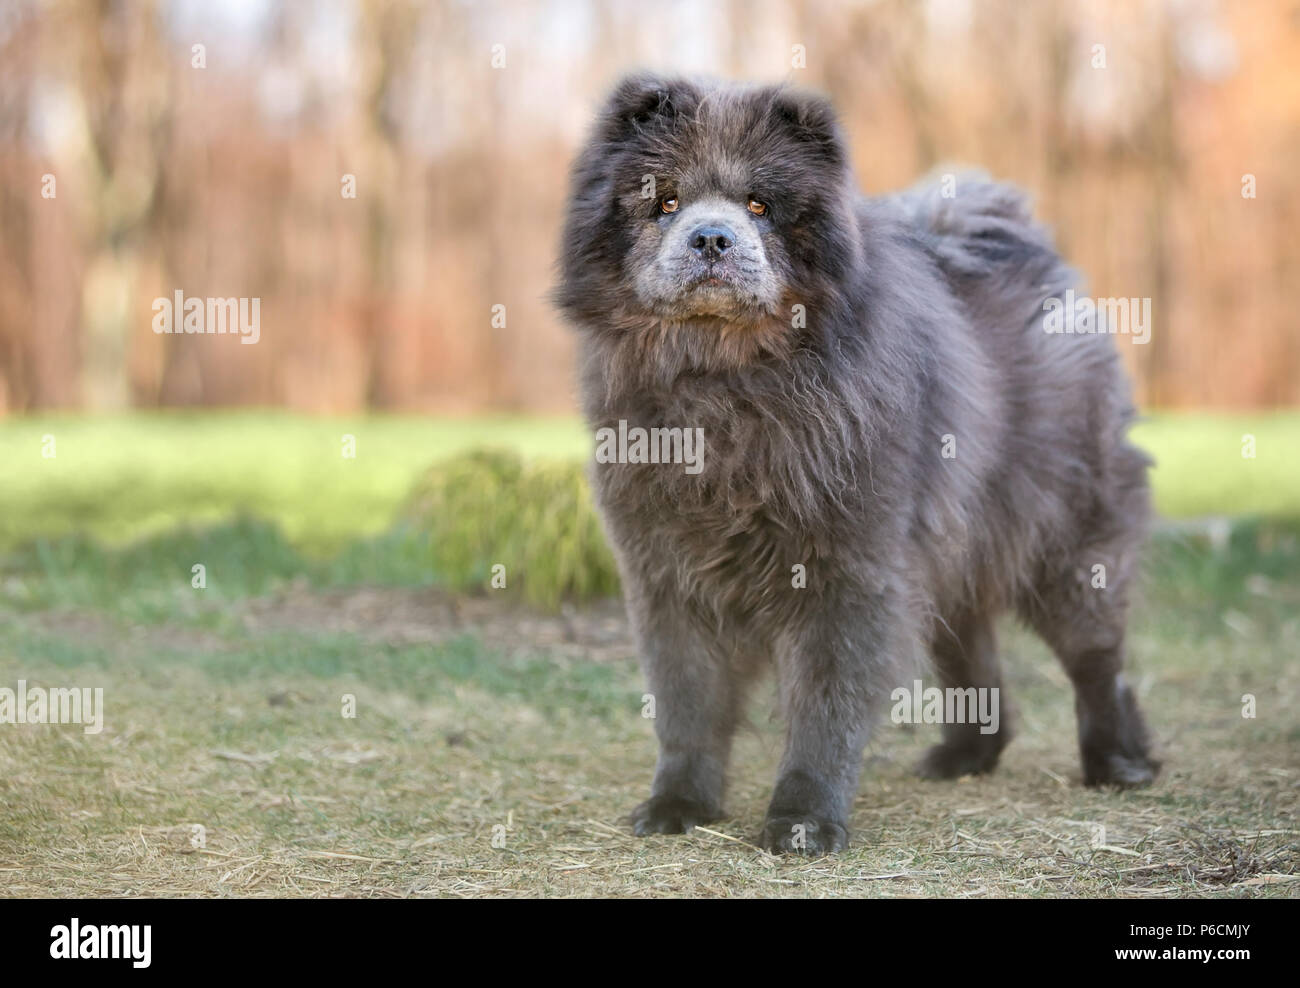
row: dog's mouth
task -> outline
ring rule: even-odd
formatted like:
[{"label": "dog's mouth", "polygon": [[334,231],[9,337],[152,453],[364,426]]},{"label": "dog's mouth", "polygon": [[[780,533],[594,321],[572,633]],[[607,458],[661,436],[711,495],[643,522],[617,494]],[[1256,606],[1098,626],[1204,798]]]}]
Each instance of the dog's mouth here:
[{"label": "dog's mouth", "polygon": [[657,268],[657,278],[648,278],[646,305],[655,315],[673,322],[715,318],[739,324],[748,323],[772,313],[775,300],[768,300],[764,279],[754,263],[726,258],[710,262],[695,258]]},{"label": "dog's mouth", "polygon": [[736,279],[724,273],[714,272],[695,277],[686,284],[677,304],[681,313],[693,315],[740,317],[754,306],[752,294]]},{"label": "dog's mouth", "polygon": [[702,289],[713,289],[724,288],[734,291],[739,287],[736,278],[730,271],[710,269],[693,277],[687,284],[687,289],[691,291]]}]

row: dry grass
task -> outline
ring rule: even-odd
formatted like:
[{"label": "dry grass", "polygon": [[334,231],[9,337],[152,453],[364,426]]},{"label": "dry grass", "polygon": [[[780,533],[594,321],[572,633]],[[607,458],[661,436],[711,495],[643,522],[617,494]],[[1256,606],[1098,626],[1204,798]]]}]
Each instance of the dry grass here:
[{"label": "dry grass", "polygon": [[[634,839],[620,819],[644,795],[655,757],[650,723],[640,718],[640,683],[616,606],[551,619],[415,590],[324,594],[293,588],[238,608],[235,623],[139,627],[92,613],[0,612],[0,633],[22,655],[29,682],[104,686],[108,712],[106,731],[89,737],[76,727],[0,726],[0,887],[10,896],[1128,896],[1297,896],[1300,892],[1299,763],[1300,672],[1294,663],[1300,628],[1288,601],[1275,622],[1261,614],[1239,614],[1216,632],[1178,636],[1164,625],[1141,628],[1133,643],[1137,685],[1165,748],[1166,771],[1154,789],[1133,793],[1094,792],[1079,786],[1072,706],[1064,676],[1037,643],[1011,629],[1006,644],[1010,688],[1020,709],[1019,734],[996,775],[954,783],[914,782],[907,770],[935,729],[883,727],[864,768],[851,848],[837,858],[781,860],[752,847],[779,753],[781,728],[756,706],[755,723],[739,740],[726,820],[685,837]],[[1259,717],[1241,718],[1241,693],[1258,694]],[[344,692],[359,699],[356,720],[339,716]]]}]

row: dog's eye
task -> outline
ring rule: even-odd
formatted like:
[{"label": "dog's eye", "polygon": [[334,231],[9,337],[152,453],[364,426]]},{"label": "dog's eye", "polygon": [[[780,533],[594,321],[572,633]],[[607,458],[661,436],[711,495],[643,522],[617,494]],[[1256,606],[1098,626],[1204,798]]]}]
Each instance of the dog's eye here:
[{"label": "dog's eye", "polygon": [[749,199],[748,206],[749,211],[755,215],[761,216],[765,215],[768,209],[766,204],[755,199]]},{"label": "dog's eye", "polygon": [[674,196],[668,196],[661,199],[659,206],[661,213],[668,214],[676,212],[679,207],[679,200]]}]

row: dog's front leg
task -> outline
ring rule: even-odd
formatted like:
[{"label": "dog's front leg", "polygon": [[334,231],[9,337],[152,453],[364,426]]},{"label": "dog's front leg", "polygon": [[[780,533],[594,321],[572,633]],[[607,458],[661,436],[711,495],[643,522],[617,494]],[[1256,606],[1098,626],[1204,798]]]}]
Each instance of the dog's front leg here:
[{"label": "dog's front leg", "polygon": [[721,818],[726,766],[738,714],[740,687],[728,656],[715,638],[699,633],[682,607],[662,600],[648,607],[644,600],[632,603],[643,665],[654,706],[654,722],[660,750],[650,798],[632,812],[631,822],[637,835],[686,833],[695,825]]},{"label": "dog's front leg", "polygon": [[763,847],[776,853],[793,852],[817,855],[841,850],[848,844],[850,808],[857,791],[863,750],[869,738],[873,715],[895,686],[909,646],[905,625],[893,604],[883,596],[835,596],[839,598],[820,601],[815,614],[789,631],[777,651],[779,686],[788,728],[787,743],[760,840]]}]

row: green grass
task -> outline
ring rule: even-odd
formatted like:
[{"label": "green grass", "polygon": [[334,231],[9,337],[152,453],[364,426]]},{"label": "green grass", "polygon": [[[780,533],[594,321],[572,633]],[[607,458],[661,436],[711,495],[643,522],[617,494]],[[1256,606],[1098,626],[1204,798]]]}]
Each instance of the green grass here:
[{"label": "green grass", "polygon": [[[495,564],[504,564],[508,591],[542,607],[616,593],[617,575],[599,530],[581,467],[588,441],[577,420],[478,419],[459,421],[388,417],[330,421],[267,411],[204,415],[136,415],[98,420],[65,419],[11,420],[0,423],[0,461],[6,468],[0,501],[0,591],[19,607],[86,606],[131,608],[134,620],[160,620],[191,605],[191,567],[206,566],[210,598],[264,594],[294,579],[319,588],[356,585],[440,586],[465,592],[487,587]],[[1300,414],[1240,417],[1168,416],[1139,424],[1134,436],[1157,460],[1153,476],[1158,506],[1170,516],[1222,515],[1300,518]],[[1241,457],[1241,435],[1255,435],[1256,457]],[[342,436],[356,436],[356,459],[343,457]],[[54,436],[56,457],[40,456],[46,435]]]},{"label": "green grass", "polygon": [[488,586],[522,589],[522,597],[536,606],[555,609],[562,600],[584,600],[617,594],[618,578],[614,560],[606,545],[582,463],[564,461],[529,464],[509,450],[473,453],[437,464],[417,482],[406,515],[418,529],[429,533],[433,568],[441,585],[457,590],[478,590]]},{"label": "green grass", "polygon": [[[539,651],[525,649],[509,654],[491,649],[471,633],[451,633],[432,646],[375,642],[362,635],[320,632],[307,628],[270,628],[251,634],[235,625],[225,625],[216,633],[200,635],[205,623],[194,618],[175,620],[140,639],[143,644],[125,663],[146,672],[187,674],[198,670],[211,688],[226,689],[248,682],[280,680],[304,684],[331,681],[370,691],[398,693],[415,701],[452,700],[467,688],[530,707],[550,717],[562,708],[579,708],[586,716],[611,717],[616,709],[626,709],[636,699],[626,678],[608,666],[559,662]],[[92,641],[0,611],[0,640],[17,655],[37,657],[52,677],[112,677],[123,660],[104,648],[131,626],[111,621],[98,626],[103,638]]]},{"label": "green grass", "polygon": [[[281,526],[289,540],[316,552],[334,551],[349,540],[386,531],[418,475],[434,461],[478,447],[505,447],[532,458],[579,459],[590,446],[581,425],[574,419],[479,418],[462,420],[407,417],[314,418],[275,411],[241,411],[226,413],[157,413],[95,418],[56,417],[0,420],[0,545],[10,545],[35,537],[82,533],[115,543],[167,530],[183,523],[210,523],[244,515],[262,518]],[[343,436],[356,436],[356,458],[344,458]],[[54,436],[54,458],[42,457],[43,436]]]},{"label": "green grass", "polygon": [[[1157,510],[1168,519],[1218,515],[1237,516],[1251,515],[1300,517],[1300,411],[1291,413],[1226,415],[1186,414],[1153,416],[1137,424],[1131,432],[1134,441],[1152,454],[1156,462],[1151,476]],[[1243,457],[1243,436],[1254,436],[1254,458]]]},{"label": "green grass", "polygon": [[[332,556],[315,555],[288,541],[282,529],[269,522],[245,517],[206,526],[184,527],[147,536],[122,545],[108,545],[93,537],[79,534],[30,541],[0,556],[0,600],[21,611],[84,606],[109,611],[133,622],[165,621],[177,614],[190,614],[200,596],[220,604],[269,593],[299,581],[318,588],[361,585],[420,586],[454,582],[449,578],[441,579],[431,563],[430,533],[403,524],[374,537],[353,539]],[[202,591],[195,588],[195,565],[204,566]]]},{"label": "green grass", "polygon": [[[52,417],[0,419],[0,549],[40,537],[82,534],[117,543],[174,529],[181,524],[207,524],[247,515],[277,524],[289,542],[317,554],[335,553],[348,542],[388,531],[420,474],[433,462],[478,447],[512,449],[530,460],[582,460],[591,447],[583,425],[574,418],[534,419],[482,418],[462,420],[401,417],[312,418],[273,410],[221,413],[155,413],[96,418]],[[1232,416],[1166,415],[1138,424],[1133,437],[1158,460],[1153,479],[1158,509],[1167,516],[1230,515],[1300,516],[1300,412]],[[1248,432],[1257,436],[1256,459],[1241,458],[1241,437]],[[343,435],[356,436],[356,459],[343,458]],[[43,436],[54,436],[55,457],[42,457]]]}]

